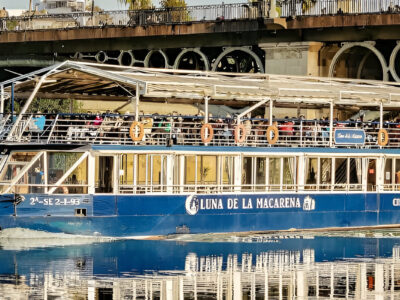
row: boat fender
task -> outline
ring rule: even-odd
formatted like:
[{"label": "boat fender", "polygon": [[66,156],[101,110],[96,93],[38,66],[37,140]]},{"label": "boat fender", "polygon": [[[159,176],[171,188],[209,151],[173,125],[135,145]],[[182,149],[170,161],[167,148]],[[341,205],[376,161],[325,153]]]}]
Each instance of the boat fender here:
[{"label": "boat fender", "polygon": [[[144,135],[144,127],[142,123],[135,121],[134,121],[131,126],[129,131],[131,139],[136,142],[136,141],[140,141],[143,139]],[[138,126],[139,131],[137,134],[136,129]]]},{"label": "boat fender", "polygon": [[243,124],[236,125],[234,133],[235,143],[239,144],[244,142],[246,138],[246,133],[245,128]]},{"label": "boat fender", "polygon": [[65,186],[62,187],[63,194],[69,194],[69,191],[67,187]]},{"label": "boat fender", "polygon": [[389,136],[387,130],[385,129],[380,129],[378,132],[378,145],[381,146],[385,146],[387,145],[389,140]]},{"label": "boat fender", "polygon": [[278,129],[274,124],[273,126],[269,126],[267,129],[266,135],[268,143],[272,145],[273,145],[277,142],[279,137],[279,133]]},{"label": "boat fender", "polygon": [[[209,143],[212,139],[214,134],[214,131],[211,125],[212,124],[206,123],[202,126],[200,133],[201,135],[201,139],[204,144],[205,144]],[[206,132],[206,128],[208,131],[208,135],[207,139],[205,136]]]}]

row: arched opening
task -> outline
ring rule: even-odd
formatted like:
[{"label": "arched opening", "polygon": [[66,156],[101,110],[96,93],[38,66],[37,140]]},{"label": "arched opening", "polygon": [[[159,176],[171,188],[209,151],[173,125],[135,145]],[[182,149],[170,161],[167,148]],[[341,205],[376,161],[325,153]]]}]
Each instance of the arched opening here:
[{"label": "arched opening", "polygon": [[147,55],[144,63],[145,67],[156,68],[168,68],[169,64],[168,63],[168,58],[166,54],[161,50],[151,50]]},{"label": "arched opening", "polygon": [[395,48],[393,50],[390,57],[390,62],[389,66],[391,74],[395,81],[400,82],[400,57],[398,54],[400,50],[400,44],[398,41],[397,44]]},{"label": "arched opening", "polygon": [[387,67],[386,62],[382,54],[374,47],[370,45],[367,46],[359,44],[354,45],[346,45],[339,50],[334,57],[331,64],[329,75],[331,77],[364,79],[377,80],[388,80]]},{"label": "arched opening", "polygon": [[123,66],[133,66],[135,62],[135,58],[132,52],[133,51],[121,51],[119,56],[118,59],[118,63]]},{"label": "arched opening", "polygon": [[261,60],[258,55],[248,48],[239,47],[237,48],[229,48],[222,52],[218,57],[213,63],[213,71],[223,72],[246,73],[264,73],[264,68]]},{"label": "arched opening", "polygon": [[105,51],[100,51],[96,54],[95,58],[98,63],[103,63],[107,62],[108,58],[108,56]]},{"label": "arched opening", "polygon": [[208,71],[209,69],[209,61],[207,57],[198,49],[184,49],[178,56],[175,61],[174,65],[174,69],[197,70]]}]

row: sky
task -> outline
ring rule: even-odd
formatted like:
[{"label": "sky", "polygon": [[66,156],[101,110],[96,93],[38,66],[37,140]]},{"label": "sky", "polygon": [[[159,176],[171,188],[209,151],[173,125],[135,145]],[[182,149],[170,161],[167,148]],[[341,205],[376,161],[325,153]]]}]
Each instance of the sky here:
[{"label": "sky", "polygon": [[[0,7],[4,7],[7,9],[28,9],[29,0],[0,0]],[[223,0],[225,1],[217,0],[186,0],[187,5],[191,6],[196,5],[220,4],[223,2],[226,4],[231,3],[235,3],[246,2],[246,0]],[[95,0],[95,5],[99,6],[104,9],[109,10],[117,10],[122,9],[125,7],[119,3],[118,0]],[[153,0],[153,2],[156,6],[158,4],[159,0]]]}]

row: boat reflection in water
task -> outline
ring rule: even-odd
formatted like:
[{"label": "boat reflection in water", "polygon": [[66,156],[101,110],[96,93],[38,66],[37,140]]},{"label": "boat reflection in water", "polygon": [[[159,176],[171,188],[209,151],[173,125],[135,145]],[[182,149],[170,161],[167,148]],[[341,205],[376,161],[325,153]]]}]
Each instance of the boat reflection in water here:
[{"label": "boat reflection in water", "polygon": [[25,299],[29,298],[54,299],[311,299],[349,298],[354,299],[400,299],[400,238],[312,237],[292,236],[288,237],[255,236],[234,242],[214,242],[146,241],[127,240],[80,245],[18,249],[0,240],[0,299]]}]

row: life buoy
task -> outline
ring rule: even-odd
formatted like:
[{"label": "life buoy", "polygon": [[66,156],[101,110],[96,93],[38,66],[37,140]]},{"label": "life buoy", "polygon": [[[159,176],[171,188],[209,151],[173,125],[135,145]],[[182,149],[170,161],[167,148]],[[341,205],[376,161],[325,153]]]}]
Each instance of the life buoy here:
[{"label": "life buoy", "polygon": [[277,142],[279,137],[279,133],[278,129],[274,124],[273,126],[269,126],[267,129],[266,135],[268,143],[272,145],[273,145]]},{"label": "life buoy", "polygon": [[[209,123],[205,123],[207,124],[203,124],[203,125],[200,132],[201,136],[201,139],[204,144],[205,144],[209,143],[212,139],[214,134],[214,131],[212,127]],[[207,138],[205,137],[206,131],[207,128],[208,130],[208,136]]]},{"label": "life buoy", "polygon": [[240,124],[235,127],[234,135],[235,143],[243,143],[245,141],[246,137],[246,133],[245,128],[243,124]]},{"label": "life buoy", "polygon": [[381,146],[385,146],[387,145],[389,140],[389,136],[387,130],[385,129],[380,129],[378,132],[378,145]]},{"label": "life buoy", "polygon": [[[143,139],[144,135],[144,127],[142,123],[135,121],[134,121],[131,126],[129,132],[131,139],[136,142],[136,141],[140,141]],[[137,135],[136,128],[137,126],[139,130],[138,134]]]},{"label": "life buoy", "polygon": [[69,194],[69,191],[67,187],[66,186],[62,186],[63,195],[64,194]]}]

